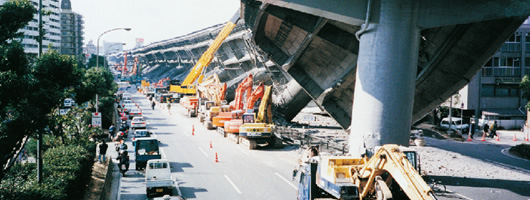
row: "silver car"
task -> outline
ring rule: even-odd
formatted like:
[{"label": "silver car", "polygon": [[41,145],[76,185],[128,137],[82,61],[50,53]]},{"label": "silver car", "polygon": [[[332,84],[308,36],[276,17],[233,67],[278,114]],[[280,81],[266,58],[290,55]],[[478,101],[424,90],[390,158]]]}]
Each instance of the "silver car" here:
[{"label": "silver car", "polygon": [[134,117],[131,122],[131,127],[132,129],[141,128],[146,128],[146,122],[144,118],[142,117]]},{"label": "silver car", "polygon": [[135,117],[141,117],[143,116],[142,113],[141,109],[137,108],[134,108],[130,110],[129,113],[129,119],[131,119]]}]

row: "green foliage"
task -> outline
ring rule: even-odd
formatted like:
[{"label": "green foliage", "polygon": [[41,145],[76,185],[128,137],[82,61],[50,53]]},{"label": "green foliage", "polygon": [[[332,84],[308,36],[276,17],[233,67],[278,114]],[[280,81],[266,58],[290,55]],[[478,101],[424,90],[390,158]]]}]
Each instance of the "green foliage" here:
[{"label": "green foliage", "polygon": [[[527,75],[525,75],[522,80],[520,84],[520,86],[522,93],[522,97],[526,99],[528,101],[530,101],[530,77]],[[525,106],[527,110],[530,110],[530,102]]]},{"label": "green foliage", "polygon": [[528,144],[520,144],[515,146],[514,146],[509,149],[509,152],[518,156],[526,159],[530,159],[530,145]]},{"label": "green foliage", "polygon": [[0,45],[5,45],[9,40],[22,37],[22,33],[17,31],[27,25],[29,21],[33,19],[33,14],[38,11],[33,6],[29,0],[11,0],[4,3],[0,9]]},{"label": "green foliage", "polygon": [[39,185],[36,180],[36,167],[34,163],[29,164],[17,165],[13,166],[0,185],[0,199],[8,200],[11,199],[49,199],[53,200],[70,199],[76,199],[83,195],[85,187],[89,180],[92,165],[95,154],[95,143],[84,146],[61,146],[48,150],[44,155],[43,183]]},{"label": "green foliage", "polygon": [[[97,66],[102,69],[104,69],[106,64],[105,58],[103,56],[99,56],[99,58],[95,55],[93,55],[89,58],[88,63],[88,68],[96,68]],[[95,64],[98,62],[99,62],[99,65]]]}]

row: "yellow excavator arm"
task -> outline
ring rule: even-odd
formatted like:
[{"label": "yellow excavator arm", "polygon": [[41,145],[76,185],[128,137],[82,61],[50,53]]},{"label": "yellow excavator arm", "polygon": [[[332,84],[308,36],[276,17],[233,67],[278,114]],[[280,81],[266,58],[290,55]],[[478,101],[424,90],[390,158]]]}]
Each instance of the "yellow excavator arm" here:
[{"label": "yellow excavator arm", "polygon": [[240,17],[239,9],[234,15],[230,21],[225,25],[213,42],[209,47],[202,55],[196,64],[192,69],[188,75],[181,84],[180,86],[172,86],[170,90],[174,92],[186,94],[195,94],[196,92],[195,87],[187,87],[194,84],[194,83],[201,74],[205,68],[210,64],[214,57],[215,52],[219,49],[221,45],[224,41],[229,35],[236,25],[236,24]]},{"label": "yellow excavator arm", "polygon": [[256,121],[258,123],[272,123],[272,111],[271,106],[272,98],[272,86],[265,86],[265,90],[262,99],[260,103]]},{"label": "yellow excavator arm", "polygon": [[[392,194],[388,190],[388,186],[391,182],[390,178],[392,178],[401,188],[410,199],[416,199],[420,200],[429,199],[427,200],[436,199],[431,188],[427,184],[409,161],[398,145],[384,145],[363,165],[352,166],[351,171],[354,183],[359,187],[360,195],[361,199],[368,196],[369,194],[378,193],[374,190],[380,190],[380,194]],[[383,174],[387,173],[390,175],[386,180],[382,180]]]}]

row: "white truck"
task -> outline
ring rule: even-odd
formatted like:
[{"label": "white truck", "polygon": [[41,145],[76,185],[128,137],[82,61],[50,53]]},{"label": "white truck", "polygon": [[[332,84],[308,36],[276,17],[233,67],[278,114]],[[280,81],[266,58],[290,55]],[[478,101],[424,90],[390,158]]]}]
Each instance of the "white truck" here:
[{"label": "white truck", "polygon": [[146,191],[147,197],[160,194],[167,194],[172,195],[173,187],[173,181],[171,177],[171,173],[170,164],[167,159],[153,159],[149,161],[148,159],[145,173],[146,187]]}]

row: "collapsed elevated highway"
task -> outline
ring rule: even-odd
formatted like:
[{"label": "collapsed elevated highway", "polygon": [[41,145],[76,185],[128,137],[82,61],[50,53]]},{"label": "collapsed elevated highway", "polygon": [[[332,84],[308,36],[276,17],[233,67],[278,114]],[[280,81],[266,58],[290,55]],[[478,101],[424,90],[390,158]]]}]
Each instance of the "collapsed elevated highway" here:
[{"label": "collapsed elevated highway", "polygon": [[[269,85],[273,83],[275,90],[275,98],[274,98],[277,114],[281,115],[288,121],[294,118],[299,112],[311,99],[302,89],[295,80],[273,63],[263,56],[263,52],[258,52],[254,44],[250,42],[251,32],[241,19],[216,53],[212,63],[205,70],[206,76],[217,73],[221,81],[228,83],[227,100],[232,100],[234,95],[234,91],[241,80],[245,78],[247,72],[253,73],[256,81],[262,81]],[[153,82],[168,77],[173,80],[183,80],[200,57],[213,41],[223,27],[223,23],[181,36],[166,40],[153,43],[142,47],[127,51],[128,63],[130,69],[132,57],[137,57],[139,61],[139,71],[141,71],[143,76]],[[120,52],[109,56],[109,60],[119,63],[124,61],[124,53]]]},{"label": "collapsed elevated highway", "polygon": [[[269,58],[292,76],[311,97],[345,128],[351,127],[350,148],[352,141],[371,141],[360,146],[371,146],[388,142],[407,145],[409,124],[420,119],[468,83],[472,77],[503,43],[524,21],[530,13],[530,4],[523,0],[497,0],[475,1],[438,0],[430,1],[404,0],[393,1],[377,0],[344,1],[336,0],[326,1],[304,0],[241,0],[241,11],[246,23],[252,30],[252,39],[262,51],[266,52]],[[357,99],[363,102],[358,109],[358,118],[351,122]],[[354,130],[370,125],[370,130]],[[359,77],[363,77],[360,83]],[[389,132],[400,132],[395,134]]]}]

